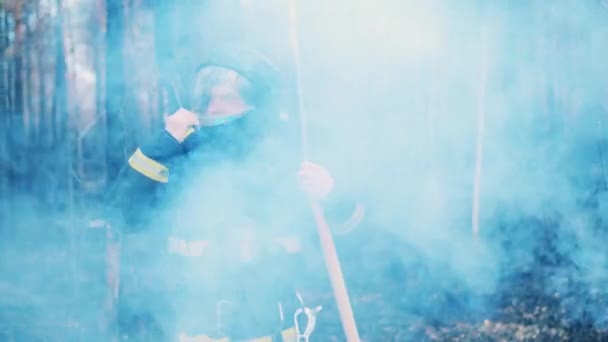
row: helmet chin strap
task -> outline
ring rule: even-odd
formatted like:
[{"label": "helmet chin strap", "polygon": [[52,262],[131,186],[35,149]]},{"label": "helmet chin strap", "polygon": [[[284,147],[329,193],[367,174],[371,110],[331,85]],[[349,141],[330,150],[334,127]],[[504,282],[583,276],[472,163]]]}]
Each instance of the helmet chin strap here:
[{"label": "helmet chin strap", "polygon": [[245,115],[242,114],[235,114],[237,115],[217,116],[208,116],[202,117],[199,119],[200,125],[201,127],[205,127],[218,126],[235,120]]},{"label": "helmet chin strap", "polygon": [[254,110],[256,108],[248,108],[248,110],[237,114],[221,115],[206,115],[199,117],[200,127],[206,127],[217,126],[231,122],[235,120],[243,117]]}]

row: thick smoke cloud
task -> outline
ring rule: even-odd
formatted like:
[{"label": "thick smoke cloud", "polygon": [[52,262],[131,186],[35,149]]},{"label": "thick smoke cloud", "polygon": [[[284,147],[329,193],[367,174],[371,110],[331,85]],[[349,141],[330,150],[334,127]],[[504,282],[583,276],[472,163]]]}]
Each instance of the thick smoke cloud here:
[{"label": "thick smoke cloud", "polygon": [[[349,236],[337,239],[351,294],[388,291],[386,284],[369,280],[375,276],[398,284],[391,294],[401,309],[437,320],[447,320],[459,315],[486,314],[500,304],[496,294],[515,284],[510,276],[524,273],[543,274],[545,287],[534,293],[567,298],[561,303],[569,319],[589,319],[598,326],[606,322],[600,302],[594,303],[606,278],[604,241],[607,216],[608,151],[605,143],[608,132],[607,97],[608,9],[597,1],[526,2],[402,1],[381,0],[375,1],[298,1],[298,24],[304,103],[308,121],[307,138],[311,160],[329,166],[342,188],[358,196],[367,209],[366,222]],[[174,50],[167,70],[186,70],[221,42],[246,42],[259,47],[273,58],[283,72],[286,83],[293,84],[295,72],[289,42],[290,23],[284,1],[249,1],[192,1],[173,6],[171,15],[184,19],[175,24],[180,36],[172,42],[155,42]],[[227,179],[261,174],[259,164],[229,170],[218,168],[210,171],[210,179],[194,181],[185,197],[171,204],[177,213],[234,213],[257,201],[255,195],[225,192]],[[312,287],[328,287],[320,254],[309,253],[302,262],[302,281]],[[479,238],[472,237],[474,191],[478,144],[482,144],[480,183]],[[275,222],[294,222],[294,232],[309,237],[316,227],[297,222],[303,208],[284,211]],[[103,289],[79,289],[89,301],[83,312],[103,301]],[[270,151],[259,151],[261,159],[274,155],[273,164],[291,163],[293,157],[282,159],[271,144]],[[294,98],[286,96],[285,105],[295,126],[299,120]],[[438,293],[456,296],[457,305],[445,300],[439,304],[431,298]],[[186,214],[179,214],[176,223],[185,227],[197,223]],[[177,278],[182,267],[156,275],[160,278]],[[21,224],[30,224],[32,210],[23,207]],[[104,266],[91,261],[88,269],[103,275]],[[16,280],[21,273],[11,268],[6,277]],[[286,262],[275,261],[273,268],[294,267]],[[189,274],[194,281],[206,282],[202,274]],[[225,246],[224,252],[238,255],[237,247]],[[356,314],[365,317],[365,310],[356,305]],[[46,283],[48,279],[32,278],[31,283]],[[43,299],[44,307],[53,307],[52,300]],[[299,147],[294,145],[292,154],[299,154]],[[205,197],[212,205],[202,206]],[[141,240],[143,250],[150,245]]]},{"label": "thick smoke cloud", "polygon": [[[446,264],[450,275],[478,294],[495,291],[502,276],[519,271],[538,257],[557,257],[574,262],[582,273],[554,261],[560,275],[550,278],[546,291],[564,292],[563,278],[594,284],[601,276],[605,255],[596,242],[598,228],[605,220],[601,193],[605,186],[605,161],[600,148],[606,137],[606,71],[602,61],[607,52],[603,42],[608,31],[605,8],[598,2],[564,2],[559,4],[499,2],[491,4],[452,2],[374,2],[351,1],[338,4],[309,2],[299,5],[299,23],[305,103],[310,124],[308,132],[312,158],[327,163],[369,206],[369,225],[362,229],[389,231],[411,247],[400,251],[403,258],[419,252],[434,274]],[[483,113],[480,207],[481,238],[475,244],[471,236],[473,190],[479,117]],[[363,257],[364,246],[353,245],[342,254]],[[552,250],[542,243],[551,234]],[[511,247],[498,246],[505,240],[511,240]],[[453,280],[438,278],[436,286]]]}]

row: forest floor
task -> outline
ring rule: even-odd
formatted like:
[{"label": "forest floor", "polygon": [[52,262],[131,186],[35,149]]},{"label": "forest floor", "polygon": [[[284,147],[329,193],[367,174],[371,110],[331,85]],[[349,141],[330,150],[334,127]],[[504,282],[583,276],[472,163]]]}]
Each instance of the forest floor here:
[{"label": "forest floor", "polygon": [[[530,310],[523,311],[515,306],[506,307],[501,318],[497,320],[486,319],[477,321],[467,320],[455,320],[447,322],[433,322],[422,316],[416,317],[404,311],[392,309],[393,303],[391,299],[373,295],[366,306],[366,311],[375,310],[374,314],[361,313],[357,315],[358,328],[362,341],[452,341],[456,342],[475,341],[501,341],[608,341],[608,329],[579,324],[571,324],[564,322],[555,322],[550,308],[543,306],[538,306]],[[333,318],[323,322],[323,316],[318,317],[318,327],[312,340],[325,341],[344,341],[342,330],[334,304],[329,301],[324,306],[324,314]],[[362,299],[352,298],[356,301]]]},{"label": "forest floor", "polygon": [[[567,294],[549,296],[538,292],[533,280],[501,289],[500,295],[493,294],[479,302],[494,303],[477,310],[470,309],[476,299],[456,288],[448,291],[419,283],[405,282],[394,264],[381,262],[384,266],[371,266],[367,271],[365,266],[346,256],[343,263],[360,335],[363,341],[604,341],[608,341],[608,327],[598,324],[598,320],[572,319],[563,303],[568,301]],[[81,244],[83,249],[78,251],[79,259],[70,258],[70,246],[23,245],[11,250],[3,247],[0,265],[0,341],[82,341],[81,337],[99,329],[102,325],[99,319],[105,308],[107,291],[105,274],[87,272],[93,263],[102,268],[105,248],[103,243]],[[310,305],[322,304],[323,308],[318,317],[317,328],[310,339],[314,342],[345,341],[331,291],[326,288],[306,295]],[[101,241],[104,234],[99,234],[88,241]],[[360,275],[360,279],[352,280],[353,270]],[[586,303],[580,302],[572,305],[584,307]],[[97,255],[97,258],[85,258],[86,255]],[[370,256],[372,261],[381,259]],[[71,281],[76,275],[78,282]],[[411,292],[416,296],[412,302]],[[591,300],[604,300],[599,297]]]}]

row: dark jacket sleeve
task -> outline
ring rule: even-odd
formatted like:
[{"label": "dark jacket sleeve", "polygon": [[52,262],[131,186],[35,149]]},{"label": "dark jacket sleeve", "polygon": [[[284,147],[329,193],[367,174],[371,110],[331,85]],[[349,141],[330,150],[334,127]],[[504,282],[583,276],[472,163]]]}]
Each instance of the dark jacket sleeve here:
[{"label": "dark jacket sleeve", "polygon": [[175,158],[185,153],[183,146],[166,131],[162,130],[153,135],[148,141],[135,150],[106,195],[105,202],[106,216],[113,228],[123,233],[139,232],[145,228],[146,219],[154,209],[159,199],[160,194],[169,181],[170,177],[170,169]]}]

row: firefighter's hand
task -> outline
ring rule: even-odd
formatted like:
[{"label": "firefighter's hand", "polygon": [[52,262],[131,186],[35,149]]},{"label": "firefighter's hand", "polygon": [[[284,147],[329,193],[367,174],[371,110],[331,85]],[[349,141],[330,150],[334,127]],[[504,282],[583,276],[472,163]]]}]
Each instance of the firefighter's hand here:
[{"label": "firefighter's hand", "polygon": [[321,200],[327,196],[333,189],[334,185],[334,180],[330,172],[323,167],[317,164],[304,160],[297,175],[300,188],[302,191],[309,195],[310,198],[314,200]]},{"label": "firefighter's hand", "polygon": [[165,130],[178,141],[182,143],[192,130],[197,128],[200,124],[197,115],[192,112],[182,108],[180,109],[165,119]]}]

